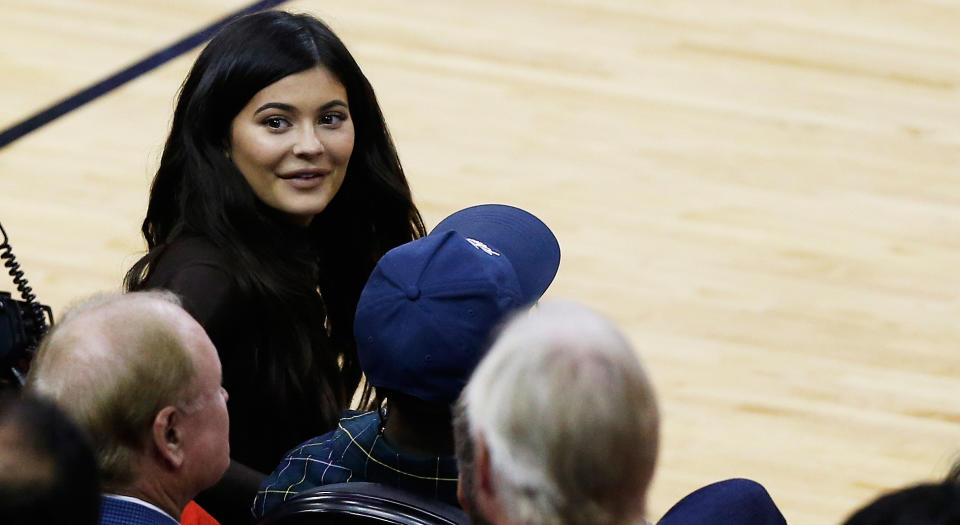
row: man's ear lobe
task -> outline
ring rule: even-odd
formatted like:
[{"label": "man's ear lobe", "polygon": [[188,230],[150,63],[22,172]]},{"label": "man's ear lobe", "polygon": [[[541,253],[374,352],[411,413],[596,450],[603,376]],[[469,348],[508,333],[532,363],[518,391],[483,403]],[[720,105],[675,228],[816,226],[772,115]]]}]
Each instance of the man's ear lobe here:
[{"label": "man's ear lobe", "polygon": [[167,406],[160,410],[155,417],[152,430],[152,439],[154,447],[162,459],[174,469],[178,469],[183,464],[183,442],[182,415],[174,406]]}]

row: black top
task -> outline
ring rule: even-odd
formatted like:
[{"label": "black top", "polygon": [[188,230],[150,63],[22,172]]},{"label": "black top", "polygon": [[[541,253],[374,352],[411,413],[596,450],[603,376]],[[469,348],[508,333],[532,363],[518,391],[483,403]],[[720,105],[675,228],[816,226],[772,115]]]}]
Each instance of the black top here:
[{"label": "black top", "polygon": [[[302,392],[284,387],[282,365],[277,365],[276,353],[285,351],[284,345],[291,340],[295,323],[306,323],[314,349],[327,344],[322,301],[315,288],[304,293],[317,297],[309,309],[293,317],[277,317],[275,305],[242,291],[234,274],[227,254],[203,237],[183,237],[169,244],[154,265],[144,288],[164,288],[181,296],[184,307],[204,328],[216,347],[223,367],[223,384],[229,395],[230,436],[231,458],[261,472],[270,473],[288,450],[309,438],[331,430],[337,422],[321,420],[317,406],[327,394],[312,391]],[[310,368],[321,366],[336,367],[336,363],[324,363],[318,358],[301,372],[305,375],[318,373]],[[338,371],[324,370],[324,376]],[[305,381],[306,389],[315,382]]]}]

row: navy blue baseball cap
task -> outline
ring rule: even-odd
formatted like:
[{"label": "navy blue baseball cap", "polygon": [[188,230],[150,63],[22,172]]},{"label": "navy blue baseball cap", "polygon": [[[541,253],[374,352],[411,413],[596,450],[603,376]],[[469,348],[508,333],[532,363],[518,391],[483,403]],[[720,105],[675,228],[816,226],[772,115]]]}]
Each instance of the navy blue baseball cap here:
[{"label": "navy blue baseball cap", "polygon": [[547,226],[529,212],[507,205],[485,204],[458,211],[445,219],[427,236],[392,249],[381,258],[371,275],[359,299],[354,326],[359,361],[368,381],[377,388],[395,391],[435,404],[450,404],[455,400],[489,346],[492,331],[513,311],[530,306],[537,301],[551,283],[559,267],[560,249],[556,238]]}]

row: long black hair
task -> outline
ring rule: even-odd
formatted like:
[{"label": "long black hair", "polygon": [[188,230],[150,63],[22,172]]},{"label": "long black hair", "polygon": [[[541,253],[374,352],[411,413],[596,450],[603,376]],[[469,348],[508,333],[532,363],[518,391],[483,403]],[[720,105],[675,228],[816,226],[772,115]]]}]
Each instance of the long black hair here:
[{"label": "long black hair", "polygon": [[[242,294],[266,302],[266,322],[292,330],[289,343],[258,350],[257,365],[267,370],[265,380],[301,396],[319,388],[327,402],[322,417],[333,420],[349,402],[361,379],[352,331],[354,313],[361,289],[380,256],[391,248],[426,234],[372,87],[341,40],[327,26],[312,16],[267,10],[238,19],[224,27],[203,50],[181,88],[170,131],[153,184],[142,231],[150,251],[128,271],[124,282],[127,291],[144,288],[159,257],[169,243],[185,235],[202,235],[231,257],[232,271]],[[257,92],[282,78],[318,66],[328,69],[345,87],[355,130],[354,147],[344,182],[334,198],[305,231],[288,224],[279,213],[260,201],[228,155],[231,121]],[[317,300],[317,289],[322,297],[327,336],[319,349],[302,315],[318,315],[314,309],[304,307]]]}]

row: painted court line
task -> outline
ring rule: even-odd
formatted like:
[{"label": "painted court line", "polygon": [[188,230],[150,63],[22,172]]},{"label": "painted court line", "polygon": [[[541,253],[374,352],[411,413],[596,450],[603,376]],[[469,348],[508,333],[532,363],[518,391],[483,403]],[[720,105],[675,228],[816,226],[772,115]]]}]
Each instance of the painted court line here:
[{"label": "painted court line", "polygon": [[0,149],[35,130],[64,115],[173,59],[187,52],[208,40],[224,25],[237,17],[274,7],[287,0],[263,0],[254,3],[227,16],[122,70],[109,77],[98,82],[0,132]]}]

